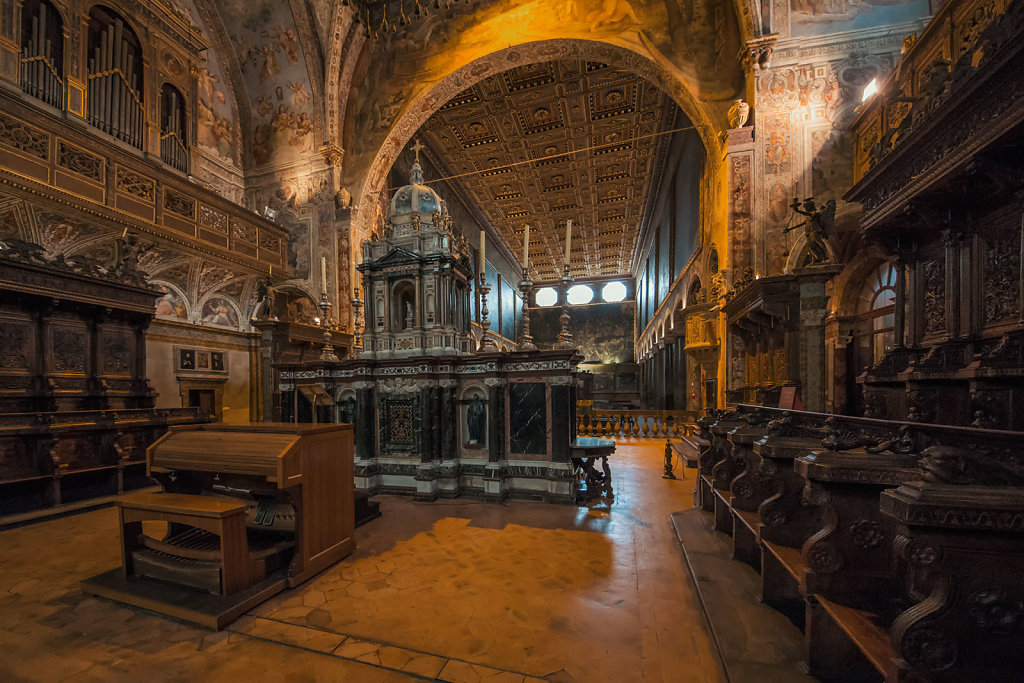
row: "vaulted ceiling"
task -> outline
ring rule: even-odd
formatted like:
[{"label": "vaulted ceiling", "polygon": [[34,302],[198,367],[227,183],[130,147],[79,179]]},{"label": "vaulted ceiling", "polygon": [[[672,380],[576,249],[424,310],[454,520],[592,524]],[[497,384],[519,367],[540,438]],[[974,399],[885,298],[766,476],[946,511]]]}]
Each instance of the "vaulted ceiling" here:
[{"label": "vaulted ceiling", "polygon": [[638,238],[649,191],[659,174],[669,136],[656,134],[689,124],[674,102],[655,86],[630,72],[594,62],[558,61],[515,68],[482,81],[447,103],[419,130],[421,138],[477,204],[517,257],[521,259],[524,225],[531,224],[530,271],[535,282],[556,278],[562,274],[566,219],[574,220],[570,269],[574,278],[627,275]]}]

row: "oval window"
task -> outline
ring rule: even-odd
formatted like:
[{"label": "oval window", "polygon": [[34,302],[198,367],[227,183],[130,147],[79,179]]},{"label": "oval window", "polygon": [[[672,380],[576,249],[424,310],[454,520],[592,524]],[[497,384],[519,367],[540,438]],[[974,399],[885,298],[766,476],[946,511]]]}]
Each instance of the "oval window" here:
[{"label": "oval window", "polygon": [[620,281],[614,281],[606,284],[602,289],[602,299],[606,302],[621,302],[626,298],[628,291],[626,285]]},{"label": "oval window", "polygon": [[594,297],[594,293],[591,287],[587,285],[580,284],[570,287],[567,293],[567,303],[574,305],[578,305],[590,303]]},{"label": "oval window", "polygon": [[552,287],[545,287],[537,290],[535,297],[535,302],[537,306],[544,307],[554,306],[558,301],[558,292]]}]

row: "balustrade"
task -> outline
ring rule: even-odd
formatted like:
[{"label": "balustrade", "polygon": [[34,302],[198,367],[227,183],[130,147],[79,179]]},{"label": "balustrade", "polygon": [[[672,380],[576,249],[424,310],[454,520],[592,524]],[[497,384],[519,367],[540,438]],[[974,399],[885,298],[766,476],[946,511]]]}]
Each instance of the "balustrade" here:
[{"label": "balustrade", "polygon": [[696,413],[691,411],[639,410],[596,410],[577,416],[577,432],[578,436],[613,437],[679,438],[694,434],[696,430]]}]

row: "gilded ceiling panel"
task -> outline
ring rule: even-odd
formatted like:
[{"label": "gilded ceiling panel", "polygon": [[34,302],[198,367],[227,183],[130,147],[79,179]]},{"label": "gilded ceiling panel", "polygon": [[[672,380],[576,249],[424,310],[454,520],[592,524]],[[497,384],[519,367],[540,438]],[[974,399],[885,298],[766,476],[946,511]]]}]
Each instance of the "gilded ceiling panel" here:
[{"label": "gilded ceiling panel", "polygon": [[574,220],[574,235],[570,265],[574,277],[593,277],[626,274],[638,239],[642,215],[657,164],[662,163],[668,137],[656,134],[687,123],[674,102],[655,86],[634,74],[598,63],[574,60],[525,65],[486,79],[447,103],[420,129],[425,140],[475,201],[515,254],[521,253],[524,224],[531,224],[531,277],[546,281],[561,275],[566,219]]}]

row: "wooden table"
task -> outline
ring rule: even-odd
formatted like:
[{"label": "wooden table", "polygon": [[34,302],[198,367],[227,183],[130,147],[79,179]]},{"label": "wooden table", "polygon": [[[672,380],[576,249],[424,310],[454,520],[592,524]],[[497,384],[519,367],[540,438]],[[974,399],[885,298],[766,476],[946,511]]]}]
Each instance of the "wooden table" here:
[{"label": "wooden table", "polygon": [[[608,457],[614,453],[615,447],[615,441],[590,437],[578,437],[570,442],[570,455],[572,460],[573,470],[579,480],[585,483],[586,489],[579,494],[583,501],[587,501],[603,497],[610,501],[614,500],[611,471],[608,462]],[[597,459],[601,459],[601,471],[597,471],[596,464]]]}]

